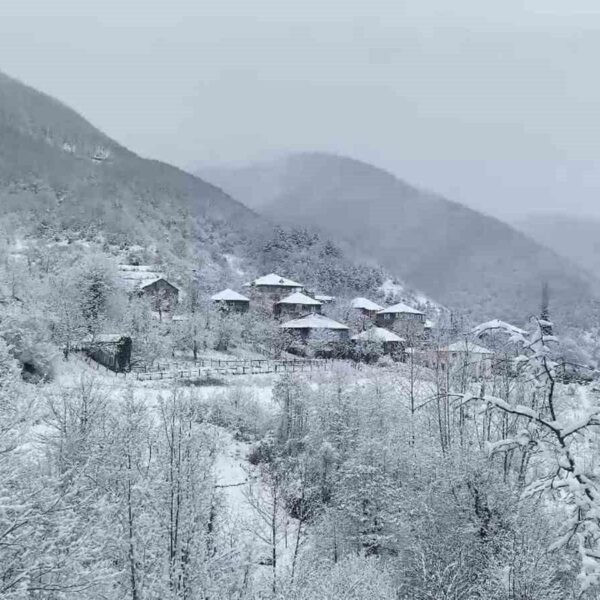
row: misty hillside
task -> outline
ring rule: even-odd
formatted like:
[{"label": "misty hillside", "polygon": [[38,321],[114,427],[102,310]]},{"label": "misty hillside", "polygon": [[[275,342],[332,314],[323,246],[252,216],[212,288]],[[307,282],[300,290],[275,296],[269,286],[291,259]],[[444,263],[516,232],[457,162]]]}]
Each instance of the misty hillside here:
[{"label": "misty hillside", "polygon": [[600,277],[600,220],[585,216],[575,216],[553,213],[535,213],[527,216],[515,222],[515,226],[535,240],[574,262],[587,270],[596,277]]},{"label": "misty hillside", "polygon": [[568,261],[504,223],[428,192],[417,189],[386,172],[371,165],[343,157],[315,153],[296,155],[269,163],[239,168],[203,170],[203,175],[242,201],[266,215],[284,222],[317,226],[363,257],[375,258],[386,268],[445,304],[466,311],[476,317],[501,317],[520,320],[539,309],[541,284],[545,279],[550,283],[556,316],[567,322],[583,324],[591,313],[590,302],[595,295],[597,284]]},{"label": "misty hillside", "polygon": [[[90,238],[101,232],[112,243],[153,243],[158,246],[166,242],[172,248],[179,246],[181,251],[193,239],[226,248],[243,240],[247,231],[261,221],[256,215],[212,185],[166,164],[140,158],[100,132],[74,111],[59,102],[0,73],[0,195],[6,213],[17,213],[19,223],[36,227],[39,233],[49,236],[82,231]],[[226,225],[231,239],[222,235]]]},{"label": "misty hillside", "polygon": [[227,283],[234,285],[254,275],[275,270],[328,292],[374,289],[384,281],[384,272],[376,265],[363,265],[349,258],[326,239],[294,228],[281,229],[207,182],[167,164],[141,158],[106,136],[74,111],[56,100],[0,73],[0,248],[24,243],[63,244],[82,243],[126,260],[130,250],[145,262],[162,263],[170,274],[185,280],[194,269],[210,289]]}]

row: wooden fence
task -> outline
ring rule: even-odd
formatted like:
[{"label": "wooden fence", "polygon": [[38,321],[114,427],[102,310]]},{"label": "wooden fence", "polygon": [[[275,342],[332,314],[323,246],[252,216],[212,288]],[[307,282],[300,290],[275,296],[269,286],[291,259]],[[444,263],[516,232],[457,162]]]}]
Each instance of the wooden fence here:
[{"label": "wooden fence", "polygon": [[141,381],[181,379],[196,379],[216,377],[230,375],[251,375],[277,373],[287,373],[326,370],[331,368],[332,361],[327,359],[310,359],[276,360],[259,359],[253,360],[234,360],[202,359],[189,366],[175,363],[157,363],[151,367],[137,367],[127,375]]}]

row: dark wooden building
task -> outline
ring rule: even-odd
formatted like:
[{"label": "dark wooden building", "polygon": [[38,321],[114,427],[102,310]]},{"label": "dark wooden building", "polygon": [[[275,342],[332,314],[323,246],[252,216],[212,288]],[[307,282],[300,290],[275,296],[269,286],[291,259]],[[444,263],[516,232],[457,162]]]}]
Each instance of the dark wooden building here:
[{"label": "dark wooden building", "polygon": [[294,292],[303,292],[305,287],[301,284],[273,273],[271,273],[246,284],[245,287],[254,297],[262,297],[272,301],[276,301]]},{"label": "dark wooden building", "polygon": [[132,340],[129,336],[118,334],[98,334],[84,339],[82,343],[82,349],[90,358],[114,372],[128,372],[131,368]]},{"label": "dark wooden building", "polygon": [[170,313],[174,311],[178,304],[179,300],[179,289],[162,277],[158,277],[157,279],[140,284],[140,293],[151,300],[152,308],[158,312],[165,312]]},{"label": "dark wooden building", "polygon": [[130,293],[150,299],[153,310],[160,314],[165,313],[172,313],[178,305],[179,299],[179,288],[167,280],[164,275],[152,270],[152,266],[132,265],[119,265],[119,274],[121,282]]},{"label": "dark wooden building", "polygon": [[376,314],[376,324],[381,327],[390,328],[396,325],[401,324],[411,325],[418,329],[423,330],[425,325],[425,314],[403,303],[399,303],[381,310]]},{"label": "dark wooden building", "polygon": [[285,330],[294,334],[299,338],[306,341],[313,337],[327,337],[335,341],[343,341],[349,339],[349,327],[334,320],[319,314],[311,314],[306,316],[283,323],[280,327]]},{"label": "dark wooden building", "polygon": [[314,313],[320,313],[322,309],[322,303],[315,299],[300,292],[294,292],[274,304],[273,311],[276,316],[301,316]]},{"label": "dark wooden building", "polygon": [[356,345],[373,343],[380,344],[384,354],[399,356],[403,356],[405,340],[393,332],[381,327],[374,326],[352,337],[352,340]]},{"label": "dark wooden building", "polygon": [[250,306],[250,299],[235,291],[228,288],[210,297],[212,298],[210,299],[221,308],[235,312],[244,313],[248,311]]},{"label": "dark wooden building", "polygon": [[374,318],[379,311],[383,310],[383,307],[372,301],[366,298],[362,297],[358,297],[353,299],[351,305],[354,310],[358,312],[363,316],[369,318]]}]

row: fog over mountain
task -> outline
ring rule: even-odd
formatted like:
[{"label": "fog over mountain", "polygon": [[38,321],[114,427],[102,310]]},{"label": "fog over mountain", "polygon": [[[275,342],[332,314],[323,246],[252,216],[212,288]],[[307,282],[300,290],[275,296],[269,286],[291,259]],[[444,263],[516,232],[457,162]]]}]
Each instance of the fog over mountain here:
[{"label": "fog over mountain", "polygon": [[0,25],[0,54],[5,71],[63,100],[138,154],[186,167],[196,163],[258,160],[281,152],[314,150],[349,155],[388,170],[399,177],[490,214],[510,219],[535,209],[599,214],[600,181],[598,123],[599,84],[593,74],[600,49],[600,5],[594,0],[540,0],[493,2],[430,0],[292,0],[286,3],[273,0],[171,0],[81,2],[72,0],[11,0],[3,3]]},{"label": "fog over mountain", "polygon": [[238,168],[204,169],[201,174],[261,213],[283,222],[315,226],[342,242],[360,256],[375,258],[385,267],[405,278],[407,282],[446,304],[482,318],[499,316],[519,320],[539,310],[541,284],[546,280],[552,288],[553,303],[558,316],[568,322],[583,321],[591,314],[590,302],[597,294],[598,283],[575,264],[495,218],[488,217],[462,205],[413,186],[374,166],[345,157],[314,153],[293,155],[285,159]]},{"label": "fog over mountain", "polygon": [[21,215],[10,234],[22,227],[30,233],[39,233],[45,237],[64,236],[72,230],[89,237],[103,235],[112,243],[133,242],[160,245],[171,235],[168,244],[173,252],[178,240],[188,239],[190,245],[201,242],[221,244],[225,238],[215,239],[214,233],[226,224],[239,243],[250,229],[255,234],[261,220],[256,214],[212,185],[167,164],[141,158],[101,132],[72,109],[52,98],[0,72],[0,198],[4,209],[3,218],[14,212]]},{"label": "fog over mountain", "polygon": [[579,215],[571,215],[563,213],[545,213],[530,213],[514,222],[515,226],[535,240],[586,269],[595,277],[600,277],[600,220],[592,217]]}]

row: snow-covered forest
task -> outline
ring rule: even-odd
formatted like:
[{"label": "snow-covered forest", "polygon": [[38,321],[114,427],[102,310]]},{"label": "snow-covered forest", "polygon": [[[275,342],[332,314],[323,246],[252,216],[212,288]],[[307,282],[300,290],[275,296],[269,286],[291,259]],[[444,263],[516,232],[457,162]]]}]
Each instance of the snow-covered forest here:
[{"label": "snow-covered forest", "polygon": [[600,578],[600,491],[597,486],[600,413],[600,394],[590,377],[582,379],[565,370],[566,360],[546,314],[531,321],[526,331],[495,320],[470,333],[495,349],[493,368],[472,370],[468,354],[455,363],[421,361],[417,345],[399,362],[379,354],[373,361],[334,359],[327,370],[298,373],[184,378],[172,381],[144,381],[103,368],[77,349],[77,342],[87,332],[125,329],[133,334],[135,354],[149,361],[167,355],[231,353],[286,352],[276,324],[259,313],[225,316],[189,292],[184,303],[197,309],[188,320],[159,321],[146,299],[128,296],[114,284],[108,260],[93,254],[64,268],[44,270],[44,261],[5,263],[0,331],[0,597],[10,599],[216,599],[220,598],[337,599],[554,599],[598,597]]}]

